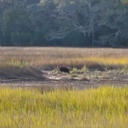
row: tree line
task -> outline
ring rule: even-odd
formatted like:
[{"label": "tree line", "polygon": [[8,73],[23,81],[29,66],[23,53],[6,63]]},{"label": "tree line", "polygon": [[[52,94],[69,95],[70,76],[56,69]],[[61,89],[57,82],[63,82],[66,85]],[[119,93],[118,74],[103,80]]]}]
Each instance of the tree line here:
[{"label": "tree line", "polygon": [[84,47],[89,46],[120,47],[127,47],[128,45],[128,1],[126,0],[0,0],[0,45],[5,46],[65,46]]}]

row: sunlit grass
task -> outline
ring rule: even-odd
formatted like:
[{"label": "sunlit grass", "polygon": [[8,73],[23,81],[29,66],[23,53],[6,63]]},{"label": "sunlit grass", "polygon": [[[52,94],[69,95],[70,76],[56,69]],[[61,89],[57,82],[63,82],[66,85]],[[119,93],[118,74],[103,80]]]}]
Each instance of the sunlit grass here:
[{"label": "sunlit grass", "polygon": [[90,66],[99,66],[97,65],[104,66],[127,66],[128,64],[128,58],[105,58],[93,57],[90,57],[86,58],[68,58],[70,59],[66,58],[64,59],[58,58],[58,59],[56,58],[52,59],[54,58],[49,59],[49,60],[45,58],[45,60],[44,61],[40,61],[40,59],[33,61],[30,60],[30,61],[16,58],[17,59],[6,60],[6,62],[5,63],[1,63],[0,67],[1,66],[16,66],[20,67],[33,66],[37,67],[38,66],[51,66],[55,67],[63,65],[68,66],[79,66],[81,67],[86,65],[87,67]]},{"label": "sunlit grass", "polygon": [[97,89],[81,90],[83,91],[73,90],[66,91],[64,90],[56,90],[49,92],[42,93],[34,89],[21,89],[1,88],[0,91],[0,126],[4,128],[17,128],[21,127],[26,128],[43,128],[41,127],[50,128],[83,128],[87,127],[92,128],[128,128],[128,87],[121,88],[117,87],[101,87]]},{"label": "sunlit grass", "polygon": [[108,58],[102,57],[92,57],[88,58],[85,58],[85,61],[91,62],[93,62],[91,63],[96,62],[100,64],[107,65],[127,65],[128,63],[128,58],[124,57],[126,58],[118,58],[106,57]]},{"label": "sunlit grass", "polygon": [[18,47],[14,48],[5,48],[1,47],[0,50],[0,65],[1,67],[6,66],[16,66],[20,67],[20,66],[24,67],[28,66],[41,67],[46,67],[50,66],[54,68],[58,66],[70,66],[72,67],[77,66],[81,67],[86,66],[88,67],[93,66],[99,66],[97,65],[104,66],[127,66],[128,64],[128,50],[126,49],[112,49],[106,48],[108,49],[102,48],[58,48],[51,47],[49,48],[44,47],[28,48],[22,48]]}]

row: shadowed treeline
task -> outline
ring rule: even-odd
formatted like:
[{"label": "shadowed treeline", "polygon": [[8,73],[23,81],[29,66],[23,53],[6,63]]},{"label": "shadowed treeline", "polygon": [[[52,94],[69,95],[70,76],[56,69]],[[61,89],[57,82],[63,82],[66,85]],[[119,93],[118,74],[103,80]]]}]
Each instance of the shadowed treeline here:
[{"label": "shadowed treeline", "polygon": [[128,47],[128,27],[126,23],[128,19],[127,15],[128,11],[127,9],[128,5],[126,0],[107,0],[109,1],[103,0],[73,0],[75,1],[68,0],[64,1],[64,0],[22,0],[0,0],[0,45],[3,46],[57,46],[80,47],[101,47],[99,46],[106,47]]}]

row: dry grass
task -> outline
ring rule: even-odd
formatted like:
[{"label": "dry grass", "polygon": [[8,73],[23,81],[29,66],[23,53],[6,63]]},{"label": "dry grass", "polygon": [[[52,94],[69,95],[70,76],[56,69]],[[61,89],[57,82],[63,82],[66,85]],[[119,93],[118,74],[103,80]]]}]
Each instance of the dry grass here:
[{"label": "dry grass", "polygon": [[118,65],[116,66],[128,65],[128,50],[126,49],[122,49],[102,48],[63,48],[57,47],[59,48],[49,47],[50,48],[42,47],[28,47],[24,48],[20,47],[1,47],[0,50],[0,66],[6,66],[4,65],[15,66],[27,66],[46,67],[51,67],[51,68],[62,65],[69,66],[76,66],[81,67],[85,65],[89,66],[102,65]]}]

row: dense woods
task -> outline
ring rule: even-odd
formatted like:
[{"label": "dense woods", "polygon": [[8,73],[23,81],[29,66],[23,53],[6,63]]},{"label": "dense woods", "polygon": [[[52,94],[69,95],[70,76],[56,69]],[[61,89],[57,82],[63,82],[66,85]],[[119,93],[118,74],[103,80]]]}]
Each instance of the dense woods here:
[{"label": "dense woods", "polygon": [[106,46],[119,47],[124,47],[128,46],[128,1],[126,0],[0,0],[0,45],[5,46],[72,46],[76,47],[91,46],[103,46],[108,47]]}]

